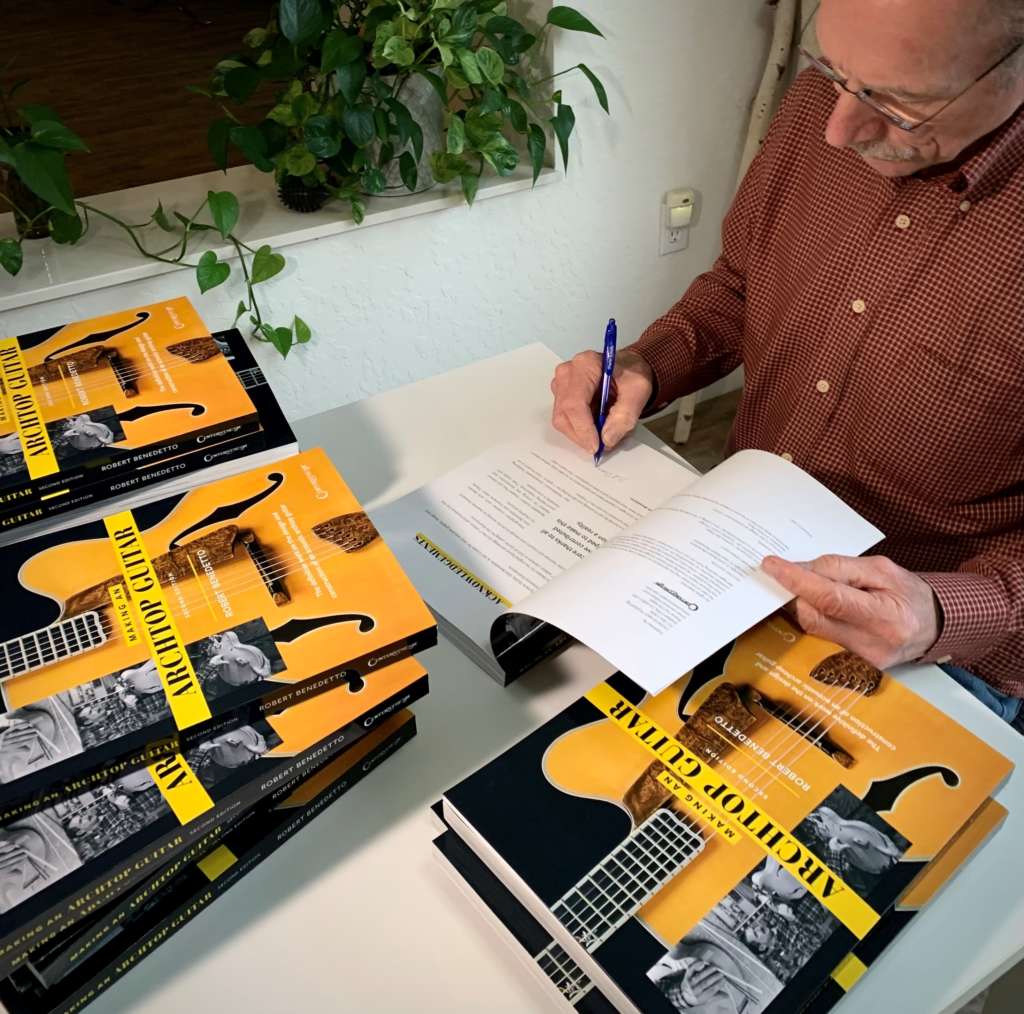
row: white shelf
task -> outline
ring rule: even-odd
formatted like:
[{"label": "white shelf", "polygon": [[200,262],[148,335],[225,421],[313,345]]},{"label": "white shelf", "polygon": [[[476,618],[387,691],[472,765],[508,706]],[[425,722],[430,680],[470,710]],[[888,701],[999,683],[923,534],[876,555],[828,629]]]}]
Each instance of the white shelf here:
[{"label": "white shelf", "polygon": [[[464,201],[457,183],[412,195],[367,198],[364,223],[356,226],[347,207],[336,201],[319,212],[302,214],[286,210],[277,199],[273,177],[248,165],[223,172],[217,171],[84,199],[87,203],[132,223],[146,221],[160,201],[169,215],[176,210],[191,216],[209,190],[230,190],[237,195],[242,209],[236,235],[253,248],[267,243],[278,248],[459,206]],[[134,247],[125,232],[110,222],[93,214],[88,235],[75,246],[59,246],[51,240],[26,240],[22,270],[13,278],[0,270],[0,312],[188,268],[144,259]],[[483,177],[477,197],[478,201],[532,188],[532,171],[523,165],[512,177]],[[195,237],[188,256],[193,263],[204,250],[213,249],[226,260],[234,256],[234,249],[212,232]],[[147,247],[157,250],[168,245],[174,238],[153,225],[146,233]],[[0,237],[15,235],[13,215],[0,215]],[[555,168],[544,168],[536,186],[551,184],[563,175]]]}]

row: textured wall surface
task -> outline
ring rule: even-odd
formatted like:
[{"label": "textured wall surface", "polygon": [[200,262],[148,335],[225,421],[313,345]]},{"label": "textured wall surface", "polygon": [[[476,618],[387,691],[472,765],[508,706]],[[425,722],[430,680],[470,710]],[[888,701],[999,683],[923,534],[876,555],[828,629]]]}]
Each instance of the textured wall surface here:
[{"label": "textured wall surface", "polygon": [[[295,419],[540,339],[564,357],[583,347],[598,348],[608,316],[617,317],[623,345],[673,302],[693,277],[711,264],[719,248],[719,223],[731,197],[749,109],[766,53],[770,23],[762,0],[581,0],[580,6],[604,31],[608,40],[564,33],[554,51],[556,68],[586,61],[608,84],[613,117],[605,118],[585,80],[575,74],[562,79],[566,100],[576,107],[578,132],[567,179],[543,188],[287,248],[287,271],[261,288],[269,318],[284,321],[297,312],[314,327],[316,339],[283,362],[271,348],[261,345],[257,352],[287,412]],[[14,333],[184,293],[192,298],[211,328],[230,325],[239,293],[233,282],[200,297],[190,273],[176,273],[0,314],[0,333]],[[658,257],[659,206],[666,189],[690,185],[699,193],[700,217],[686,252]]]}]

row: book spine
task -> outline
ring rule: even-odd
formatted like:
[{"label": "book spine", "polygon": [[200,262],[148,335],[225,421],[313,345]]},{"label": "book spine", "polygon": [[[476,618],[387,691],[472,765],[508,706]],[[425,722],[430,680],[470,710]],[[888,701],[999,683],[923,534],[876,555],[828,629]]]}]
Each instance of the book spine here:
[{"label": "book spine", "polygon": [[[156,877],[151,877],[134,890],[127,892],[110,907],[104,909],[97,919],[75,927],[75,932],[55,934],[52,941],[41,941],[26,957],[39,967],[47,961],[46,955],[58,948],[65,953],[80,940],[77,946],[81,956],[104,940],[111,930],[122,922],[175,873],[211,850],[222,835],[210,831],[165,866]],[[348,749],[389,717],[423,698],[428,692],[427,677],[422,677],[353,720],[349,725]],[[249,820],[253,815],[262,813],[289,794],[304,776],[298,775],[239,817],[238,823]],[[56,973],[50,970],[44,973],[51,981]],[[329,757],[319,767],[330,763]]]},{"label": "book spine", "polygon": [[0,827],[12,819],[26,817],[90,787],[171,754],[180,752],[210,736],[284,710],[353,680],[353,674],[361,678],[437,644],[436,628],[430,627],[353,660],[339,664],[299,682],[267,689],[267,683],[255,684],[250,696],[240,689],[208,720],[179,733],[171,716],[121,737],[93,747],[88,751],[30,773],[0,788]]},{"label": "book spine", "polygon": [[[249,850],[223,874],[203,885],[134,939],[129,946],[107,957],[100,968],[91,968],[88,980],[77,987],[71,995],[61,997],[58,1003],[26,1006],[25,1013],[69,1014],[79,1011],[135,966],[148,954],[193,919],[315,818],[415,735],[415,721],[412,717],[382,742],[345,777],[332,784]],[[11,1014],[23,1014],[12,1006]]]},{"label": "book spine", "polygon": [[[0,977],[6,976],[23,960],[29,950],[48,937],[55,928],[65,928],[92,914],[142,881],[156,869],[174,858],[217,824],[234,819],[264,796],[296,776],[307,772],[350,744],[353,733],[352,725],[348,723],[313,746],[226,793],[209,809],[189,822],[155,834],[143,845],[140,841],[128,855],[120,854],[116,860],[104,862],[105,855],[86,863],[77,873],[86,873],[86,881],[69,890],[65,888],[59,899],[29,916],[0,936]],[[54,889],[45,889],[40,895],[28,901],[41,901]],[[144,830],[136,838],[144,837]]]},{"label": "book spine", "polygon": [[266,439],[261,430],[257,430],[219,443],[205,444],[170,459],[138,470],[130,477],[111,475],[68,489],[65,495],[46,494],[43,498],[17,504],[11,509],[0,512],[0,532],[55,517],[73,509],[78,510],[172,478],[176,479],[214,465],[260,451],[265,447]]}]

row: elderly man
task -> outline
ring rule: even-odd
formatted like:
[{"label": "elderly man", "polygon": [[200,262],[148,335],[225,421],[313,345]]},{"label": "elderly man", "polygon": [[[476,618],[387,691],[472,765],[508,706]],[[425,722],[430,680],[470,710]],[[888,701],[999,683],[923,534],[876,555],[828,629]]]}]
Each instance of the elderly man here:
[{"label": "elderly man", "polygon": [[[1024,180],[1024,2],[1020,0],[822,0],[816,26],[822,53],[792,86],[725,219],[721,258],[618,359],[615,402],[602,436],[613,447],[645,414],[744,365],[746,385],[728,449],[757,448],[777,453],[813,474],[886,533],[881,557],[820,559],[801,564],[768,557],[763,569],[795,595],[795,615],[806,630],[829,638],[883,667],[914,659],[936,660],[1002,717],[1024,731]],[[601,372],[597,353],[583,353],[557,368],[553,425],[590,452],[598,446],[591,405]]]}]

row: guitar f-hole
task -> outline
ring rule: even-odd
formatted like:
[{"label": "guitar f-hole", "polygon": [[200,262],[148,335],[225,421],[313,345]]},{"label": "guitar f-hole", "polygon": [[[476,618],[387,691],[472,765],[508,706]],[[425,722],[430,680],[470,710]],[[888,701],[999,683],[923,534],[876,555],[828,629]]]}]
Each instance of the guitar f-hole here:
[{"label": "guitar f-hole", "polygon": [[290,602],[290,596],[281,578],[275,576],[273,567],[266,552],[258,540],[254,532],[246,531],[240,537],[240,541],[247,551],[275,604],[281,606]]}]

